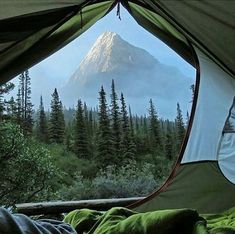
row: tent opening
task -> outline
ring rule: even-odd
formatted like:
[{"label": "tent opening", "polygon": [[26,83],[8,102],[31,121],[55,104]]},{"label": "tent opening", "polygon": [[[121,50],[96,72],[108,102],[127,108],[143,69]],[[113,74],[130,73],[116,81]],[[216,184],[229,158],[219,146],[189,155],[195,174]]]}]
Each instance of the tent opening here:
[{"label": "tent opening", "polygon": [[6,94],[1,96],[1,112],[2,151],[4,155],[13,154],[15,158],[3,159],[2,185],[8,188],[8,194],[0,194],[1,204],[12,205],[16,203],[52,200],[71,200],[128,197],[144,197],[158,188],[166,181],[177,161],[189,121],[195,90],[195,69],[159,40],[139,26],[131,17],[125,9],[121,8],[119,12],[121,17],[121,22],[113,10],[79,37],[68,45],[38,64],[23,71],[9,83],[3,84],[2,89]]}]

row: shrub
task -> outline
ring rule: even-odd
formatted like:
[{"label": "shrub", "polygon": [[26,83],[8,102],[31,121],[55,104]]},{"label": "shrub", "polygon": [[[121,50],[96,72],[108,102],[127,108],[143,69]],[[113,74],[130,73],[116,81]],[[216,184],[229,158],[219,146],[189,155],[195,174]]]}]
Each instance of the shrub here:
[{"label": "shrub", "polygon": [[63,185],[62,186],[60,190],[58,192],[58,198],[64,200],[72,200],[89,199],[94,198],[93,196],[93,192],[91,180],[87,179],[82,176],[80,172],[78,172],[75,176],[73,184],[69,186]]},{"label": "shrub", "polygon": [[62,199],[69,200],[91,199],[106,198],[131,197],[136,196],[145,196],[156,188],[157,184],[152,173],[153,167],[151,164],[145,164],[142,168],[138,168],[135,162],[134,163],[123,166],[117,169],[113,166],[107,167],[107,170],[101,170],[98,172],[96,177],[92,180],[85,178],[79,173],[77,174],[76,179],[73,184],[69,187],[62,187],[59,193]]},{"label": "shrub", "polygon": [[77,179],[74,177],[78,176],[78,174],[87,178],[94,178],[98,170],[96,164],[92,160],[80,159],[72,152],[67,150],[63,145],[57,144],[52,144],[46,146],[52,156],[53,162],[59,170],[61,174],[60,181],[59,180],[60,185],[63,184],[69,186]]},{"label": "shrub", "polygon": [[48,150],[46,149],[40,144],[34,140],[24,137],[19,126],[11,123],[3,122],[0,125],[0,201],[1,205],[9,206],[21,202],[28,202],[37,200],[50,198],[50,194],[53,193],[53,185],[52,180],[58,176],[57,170],[52,163]]}]

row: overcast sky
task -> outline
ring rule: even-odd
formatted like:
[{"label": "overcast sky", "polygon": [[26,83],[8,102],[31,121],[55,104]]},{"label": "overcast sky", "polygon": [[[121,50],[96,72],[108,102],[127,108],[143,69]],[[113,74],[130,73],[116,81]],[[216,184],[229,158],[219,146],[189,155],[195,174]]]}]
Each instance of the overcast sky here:
[{"label": "overcast sky", "polygon": [[[30,69],[30,76],[32,79],[32,93],[34,94],[32,100],[36,107],[38,106],[40,95],[46,96],[50,96],[56,86],[59,88],[63,86],[71,76],[77,68],[82,59],[89,50],[99,35],[106,31],[110,31],[118,33],[123,39],[136,46],[145,49],[162,63],[178,67],[186,76],[194,78],[195,74],[194,69],[172,50],[159,40],[137,24],[135,21],[124,8],[121,8],[121,21],[117,18],[115,9],[94,25],[78,38],[63,48],[40,63]],[[44,104],[48,106],[48,103]]]}]

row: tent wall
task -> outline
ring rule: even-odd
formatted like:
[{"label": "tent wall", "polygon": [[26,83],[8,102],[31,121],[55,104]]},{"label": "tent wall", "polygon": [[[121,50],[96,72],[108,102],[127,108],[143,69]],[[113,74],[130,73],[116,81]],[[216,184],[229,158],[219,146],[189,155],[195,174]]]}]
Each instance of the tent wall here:
[{"label": "tent wall", "polygon": [[[0,84],[4,83],[24,70],[29,68],[55,52],[79,36],[107,13],[113,6],[113,1],[99,1],[99,3],[84,6],[81,10],[81,8],[86,1],[80,1],[82,5],[76,5],[72,7],[61,8],[40,12],[35,12],[31,14],[16,17],[0,21],[0,69],[1,75]],[[34,0],[34,4],[32,2],[32,9],[34,9],[36,4]]]},{"label": "tent wall", "polygon": [[223,132],[224,126],[230,112],[235,94],[235,80],[201,52],[196,49],[199,61],[200,69],[200,82],[197,105],[193,124],[186,148],[180,165],[176,170],[175,176],[170,178],[164,186],[142,201],[138,202],[130,207],[140,211],[150,211],[158,209],[183,208],[188,207],[196,209],[203,213],[210,213],[223,211],[235,205],[235,185],[233,184],[235,175],[234,170],[234,138],[230,139],[226,139],[226,144],[225,149],[221,154],[221,140],[224,136]]},{"label": "tent wall", "polygon": [[32,0],[20,0],[22,1],[16,0],[4,0],[0,1],[0,20],[7,19],[15,17],[19,17],[37,12],[41,12],[51,10],[57,10],[77,5],[78,6],[84,6],[86,2],[90,2],[92,1],[80,0],[66,0],[62,1],[54,0],[42,0],[38,1]]},{"label": "tent wall", "polygon": [[137,22],[139,24],[150,32],[161,40],[178,53],[181,57],[192,65],[194,66],[194,60],[192,55],[190,46],[187,41],[185,37],[183,36],[181,32],[180,32],[160,15],[146,8],[144,8],[139,5],[130,2],[129,4],[125,3],[124,6],[134,18]]},{"label": "tent wall", "polygon": [[225,122],[227,118],[235,93],[235,80],[225,72],[212,61],[198,50],[197,53],[199,59],[200,69],[200,82],[198,100],[192,128],[189,140],[182,161],[184,163],[206,160],[217,160],[218,149],[219,147]]},{"label": "tent wall", "polygon": [[[235,45],[234,41],[235,35],[235,1],[217,0],[206,0],[202,1],[192,0],[191,1],[185,0],[149,0],[145,1],[139,0],[130,0],[129,3],[131,2],[160,15],[177,30],[212,60],[229,73],[235,75],[235,69],[234,63],[235,59]],[[143,27],[149,26],[147,25],[140,23]]]},{"label": "tent wall", "polygon": [[176,176],[167,188],[167,189],[156,196],[155,194],[129,207],[135,210],[141,212],[151,211],[163,209],[182,208],[190,208],[197,209],[201,213],[214,213],[223,211],[235,205],[235,186],[226,179],[222,174],[218,165],[216,161],[212,162],[207,161],[201,162],[185,164],[181,165],[178,171]]}]

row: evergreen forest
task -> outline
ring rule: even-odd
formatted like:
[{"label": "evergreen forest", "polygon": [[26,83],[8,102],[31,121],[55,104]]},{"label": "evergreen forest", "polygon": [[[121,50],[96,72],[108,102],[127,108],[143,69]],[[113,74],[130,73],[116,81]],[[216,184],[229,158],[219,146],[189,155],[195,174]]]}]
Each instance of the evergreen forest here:
[{"label": "evergreen forest", "polygon": [[[17,87],[10,82],[0,86],[0,204],[6,206],[13,206],[17,203],[41,201],[90,199],[103,198],[145,196],[161,185],[169,175],[177,159],[189,119],[187,112],[184,118],[179,102],[176,106],[177,114],[174,121],[166,119],[159,118],[156,104],[151,99],[146,103],[147,115],[136,115],[132,113],[132,107],[126,103],[125,94],[116,92],[114,80],[110,80],[110,90],[105,90],[101,85],[97,98],[97,108],[87,106],[86,101],[78,98],[76,108],[65,108],[56,87],[52,92],[50,110],[45,110],[42,95],[38,101],[38,106],[33,106],[31,99],[31,78],[29,72],[25,71],[19,77],[19,83]],[[13,89],[17,89],[17,97],[10,97]],[[191,86],[192,92],[195,87]]]}]

